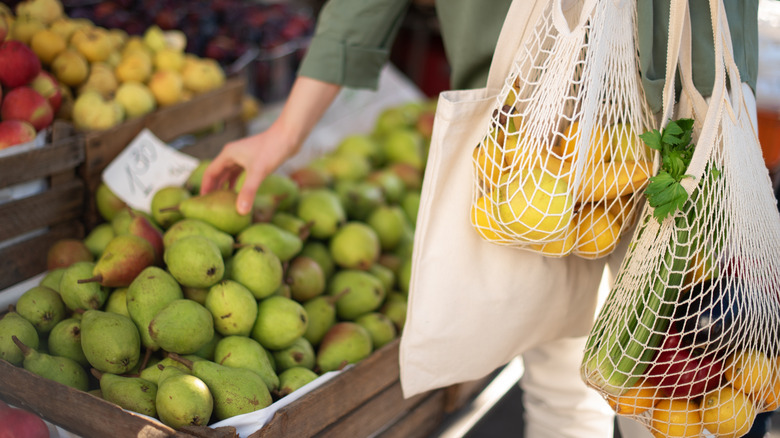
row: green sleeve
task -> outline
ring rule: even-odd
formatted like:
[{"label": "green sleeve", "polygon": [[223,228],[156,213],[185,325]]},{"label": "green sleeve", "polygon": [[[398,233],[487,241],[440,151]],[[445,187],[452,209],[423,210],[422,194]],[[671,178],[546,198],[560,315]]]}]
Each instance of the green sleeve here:
[{"label": "green sleeve", "polygon": [[[643,84],[648,101],[653,111],[660,111],[662,106],[662,96],[665,79],[666,57],[670,4],[669,0],[637,0],[639,56]],[[757,22],[758,0],[724,0],[725,9],[731,34],[735,61],[739,71],[741,81],[747,83],[755,92],[758,66],[758,26]],[[691,13],[693,81],[697,89],[705,98],[711,95],[714,79],[714,57],[712,29],[708,0],[688,0]]]},{"label": "green sleeve", "polygon": [[409,0],[329,0],[323,7],[319,15],[315,32],[298,72],[300,75],[353,88],[362,88],[377,89],[379,73],[389,57],[393,41],[397,34],[409,4]]}]

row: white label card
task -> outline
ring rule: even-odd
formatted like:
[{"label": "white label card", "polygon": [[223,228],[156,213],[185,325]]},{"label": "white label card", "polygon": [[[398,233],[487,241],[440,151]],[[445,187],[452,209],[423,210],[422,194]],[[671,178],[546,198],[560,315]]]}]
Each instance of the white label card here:
[{"label": "white label card", "polygon": [[191,173],[199,163],[198,159],[174,149],[163,142],[148,129],[144,129],[103,171],[102,178],[105,184],[130,207],[149,213],[151,212],[151,201],[157,190],[167,186],[179,186],[184,184]]}]

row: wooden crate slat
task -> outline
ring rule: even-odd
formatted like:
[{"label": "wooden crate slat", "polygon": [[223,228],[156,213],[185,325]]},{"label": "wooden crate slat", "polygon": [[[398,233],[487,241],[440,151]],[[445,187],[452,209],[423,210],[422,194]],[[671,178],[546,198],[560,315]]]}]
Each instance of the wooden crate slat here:
[{"label": "wooden crate slat", "polygon": [[491,373],[483,378],[450,386],[444,389],[445,393],[445,402],[444,407],[445,413],[451,413],[463,407],[469,401],[486,387],[492,380],[495,376]]},{"label": "wooden crate slat", "polygon": [[83,225],[77,219],[51,227],[45,232],[15,244],[0,249],[0,289],[0,291],[43,272],[46,271],[46,253],[53,243],[62,238],[83,237]]},{"label": "wooden crate slat", "polygon": [[39,194],[13,201],[0,205],[0,229],[0,242],[45,227],[80,217],[83,213],[84,195],[84,185],[80,180],[74,179]]},{"label": "wooden crate slat", "polygon": [[226,143],[247,136],[246,124],[241,120],[240,116],[226,121],[224,128],[218,132],[200,139],[194,144],[183,147],[181,151],[199,159],[212,159],[218,154]]},{"label": "wooden crate slat", "polygon": [[249,436],[256,438],[299,436],[304,437],[313,436],[327,426],[353,411],[369,399],[399,380],[398,353],[398,339],[376,351],[370,356],[300,399],[279,410],[267,425]]},{"label": "wooden crate slat", "polygon": [[444,419],[442,408],[445,396],[444,391],[439,390],[434,392],[399,418],[394,420],[376,435],[376,438],[424,438],[428,437],[438,429],[442,423]]},{"label": "wooden crate slat", "polygon": [[0,159],[0,189],[16,184],[41,178],[69,169],[74,170],[84,159],[84,153],[80,139],[72,137],[67,139],[47,145],[41,148],[18,154],[13,155]]}]

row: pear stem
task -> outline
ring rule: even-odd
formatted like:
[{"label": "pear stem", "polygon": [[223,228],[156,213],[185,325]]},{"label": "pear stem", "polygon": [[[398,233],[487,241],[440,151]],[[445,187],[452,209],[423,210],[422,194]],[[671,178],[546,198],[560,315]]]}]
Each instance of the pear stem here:
[{"label": "pear stem", "polygon": [[12,340],[22,352],[22,353],[25,357],[29,354],[32,349],[26,345],[14,335],[12,335]]},{"label": "pear stem", "polygon": [[334,306],[336,302],[337,302],[344,296],[348,293],[350,292],[350,288],[345,288],[335,295],[334,295],[327,297],[328,303]]},{"label": "pear stem", "polygon": [[103,278],[102,273],[97,275],[90,278],[82,279],[77,280],[77,283],[80,284],[95,282],[102,282]]},{"label": "pear stem", "polygon": [[152,353],[151,349],[147,347],[145,350],[145,353],[140,365],[138,369],[143,370],[147,365]]},{"label": "pear stem", "polygon": [[94,368],[91,368],[90,371],[93,376],[99,380],[101,380],[103,375],[104,374],[100,371]]},{"label": "pear stem", "polygon": [[190,360],[180,356],[179,354],[168,352],[168,357],[181,363],[186,366],[191,370],[193,366],[193,362]]}]

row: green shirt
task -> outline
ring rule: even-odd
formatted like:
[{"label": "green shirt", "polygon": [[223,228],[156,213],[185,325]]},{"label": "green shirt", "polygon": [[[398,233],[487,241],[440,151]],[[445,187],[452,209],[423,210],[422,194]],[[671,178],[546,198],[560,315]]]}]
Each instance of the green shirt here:
[{"label": "green shirt", "polygon": [[[354,88],[376,88],[380,71],[389,58],[391,48],[409,6],[409,0],[329,0],[322,8],[315,33],[299,71],[301,75]],[[511,0],[438,0],[437,11],[443,43],[451,69],[451,89],[479,88],[485,85],[495,45]],[[666,43],[668,34],[669,0],[637,0],[640,65],[643,82],[650,105],[656,111],[660,110],[665,71]],[[733,42],[736,62],[742,79],[755,90],[758,57],[757,0],[724,0]],[[714,77],[711,30],[708,0],[690,0],[692,19],[694,82],[705,97],[710,94]]]}]

